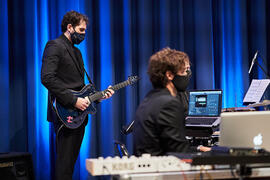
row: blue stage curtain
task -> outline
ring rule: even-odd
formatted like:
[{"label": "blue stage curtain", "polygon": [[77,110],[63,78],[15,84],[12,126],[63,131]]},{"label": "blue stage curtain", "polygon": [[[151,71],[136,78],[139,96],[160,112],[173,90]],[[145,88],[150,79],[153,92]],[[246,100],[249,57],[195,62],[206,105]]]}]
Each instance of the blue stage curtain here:
[{"label": "blue stage curtain", "polygon": [[242,101],[252,78],[266,78],[261,70],[255,65],[250,76],[247,72],[254,54],[258,50],[260,55],[259,62],[269,73],[270,31],[270,2],[263,0],[250,1],[242,0],[160,0],[156,1],[144,0],[35,0],[0,0],[0,7],[0,68],[1,86],[0,97],[1,101],[0,110],[1,123],[0,130],[0,152],[25,151],[32,153],[36,180],[52,179],[54,172],[55,150],[55,137],[51,124],[46,121],[47,97],[47,91],[40,81],[41,62],[43,50],[47,41],[58,37],[61,33],[60,25],[62,17],[67,11],[75,10],[87,15],[90,20],[85,41],[78,46],[81,50],[86,68],[97,88],[101,90],[127,79],[129,75],[137,75],[141,78],[138,83],[118,91],[112,98],[97,105],[98,113],[90,117],[86,130],[79,157],[75,168],[74,179],[91,179],[85,168],[85,159],[90,157],[107,156],[114,156],[115,151],[113,141],[118,140],[127,144],[128,149],[132,154],[132,135],[125,136],[120,132],[122,127],[132,121],[136,108],[151,87],[147,74],[148,59],[155,52],[165,47],[169,47],[187,52],[190,57],[193,73],[189,89],[224,89],[223,107],[231,107],[242,106]]},{"label": "blue stage curtain", "polygon": [[0,112],[1,122],[3,123],[0,127],[1,134],[0,145],[0,152],[8,152],[9,150],[10,143],[9,136],[9,129],[10,125],[9,118],[9,84],[9,78],[10,80],[9,73],[9,45],[8,36],[9,36],[7,23],[8,25],[8,15],[7,0],[4,0],[0,2],[0,18],[1,16],[0,25],[1,25],[0,32],[0,40],[1,38],[0,45],[0,75],[1,79],[0,84],[1,88],[0,93],[0,108]]}]

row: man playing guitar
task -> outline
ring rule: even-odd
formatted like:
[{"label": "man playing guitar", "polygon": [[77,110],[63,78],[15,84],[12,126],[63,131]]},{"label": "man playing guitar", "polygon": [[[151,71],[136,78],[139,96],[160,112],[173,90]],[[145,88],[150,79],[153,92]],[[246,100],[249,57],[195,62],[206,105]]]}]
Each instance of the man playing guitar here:
[{"label": "man playing guitar", "polygon": [[[85,86],[84,81],[84,77],[85,71],[82,56],[80,50],[73,44],[78,44],[84,40],[86,28],[87,28],[88,20],[86,16],[75,11],[70,11],[65,14],[62,20],[61,28],[63,34],[55,40],[48,41],[44,50],[42,61],[41,77],[42,83],[48,90],[48,95],[49,99],[48,104],[48,113],[47,117],[48,121],[52,122],[54,126],[55,132],[57,134],[56,145],[57,158],[56,159],[56,180],[71,180],[73,173],[75,163],[78,156],[84,133],[87,122],[87,115],[83,124],[79,127],[75,129],[70,129],[64,126],[57,116],[51,104],[54,99],[65,107],[76,108],[79,110],[84,111],[91,103],[87,97],[85,98],[75,96],[70,90],[79,91]],[[105,94],[100,100],[110,98],[114,93],[113,89],[108,88]]]}]

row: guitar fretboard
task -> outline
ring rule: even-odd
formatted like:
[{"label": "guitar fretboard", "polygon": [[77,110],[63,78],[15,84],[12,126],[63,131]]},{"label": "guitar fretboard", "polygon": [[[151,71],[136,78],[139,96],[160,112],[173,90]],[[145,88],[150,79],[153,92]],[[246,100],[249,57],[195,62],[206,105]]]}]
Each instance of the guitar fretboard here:
[{"label": "guitar fretboard", "polygon": [[[126,86],[131,84],[133,82],[129,80],[126,80],[126,81],[119,83],[111,87],[110,88],[114,90],[115,91],[116,91]],[[93,102],[102,98],[106,92],[108,90],[103,90],[105,91],[101,91],[97,92],[89,97],[91,100]]]},{"label": "guitar fretboard", "polygon": [[118,90],[130,84],[130,82],[131,81],[127,80],[126,81],[119,83],[111,87],[114,91]]}]

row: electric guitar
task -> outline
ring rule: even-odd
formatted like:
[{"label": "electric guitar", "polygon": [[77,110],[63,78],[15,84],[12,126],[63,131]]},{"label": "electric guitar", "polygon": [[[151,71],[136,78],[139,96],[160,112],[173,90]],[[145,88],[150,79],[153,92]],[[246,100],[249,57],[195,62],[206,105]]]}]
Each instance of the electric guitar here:
[{"label": "electric guitar", "polygon": [[[71,129],[75,129],[81,126],[86,118],[87,114],[94,114],[96,113],[96,109],[92,103],[102,98],[108,90],[99,91],[95,91],[95,89],[92,84],[89,84],[85,86],[79,91],[69,90],[77,97],[83,98],[87,97],[89,98],[90,104],[87,108],[86,110],[82,111],[74,107],[75,108],[69,108],[62,106],[59,102],[58,104],[57,99],[52,103],[53,107],[54,108],[57,115],[61,121],[66,127]],[[109,88],[115,91],[116,91],[128,85],[130,85],[138,81],[140,79],[136,76],[131,76],[125,81],[117,84]]]}]

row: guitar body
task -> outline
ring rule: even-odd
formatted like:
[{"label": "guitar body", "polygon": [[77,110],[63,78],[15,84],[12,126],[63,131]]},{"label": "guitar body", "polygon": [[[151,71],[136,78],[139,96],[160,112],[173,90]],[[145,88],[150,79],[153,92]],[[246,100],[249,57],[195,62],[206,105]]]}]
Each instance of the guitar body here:
[{"label": "guitar body", "polygon": [[[75,129],[81,126],[83,123],[88,113],[89,114],[94,114],[96,113],[96,109],[93,105],[93,102],[91,102],[91,103],[85,111],[81,111],[75,107],[71,109],[63,106],[59,103],[58,103],[56,99],[55,106],[56,112],[59,118],[64,124],[67,127],[71,129]],[[77,91],[69,90],[77,97],[84,98],[95,93],[95,91],[92,85],[90,84],[87,85],[79,91]]]}]

